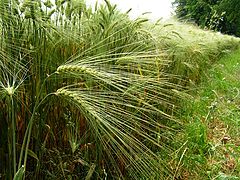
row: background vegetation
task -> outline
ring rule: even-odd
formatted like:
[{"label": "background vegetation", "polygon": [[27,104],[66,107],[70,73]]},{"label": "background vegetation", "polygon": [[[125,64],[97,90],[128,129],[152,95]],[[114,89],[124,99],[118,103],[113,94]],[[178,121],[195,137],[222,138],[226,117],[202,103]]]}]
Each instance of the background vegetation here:
[{"label": "background vegetation", "polygon": [[209,69],[202,78],[202,82],[189,93],[192,97],[184,101],[180,114],[181,119],[185,121],[185,130],[178,134],[177,141],[182,141],[181,151],[182,155],[181,163],[182,179],[239,179],[240,174],[239,163],[240,158],[239,155],[239,127],[240,129],[239,120],[240,116],[239,105],[240,100],[239,91],[240,86],[239,81],[239,62],[240,52],[239,50],[234,53],[223,58]]},{"label": "background vegetation", "polygon": [[239,38],[240,34],[240,25],[239,14],[240,4],[238,0],[175,0],[173,4],[176,8],[176,13],[177,17],[182,19],[189,20],[194,22],[198,25],[203,28],[205,27],[228,34],[238,36]]},{"label": "background vegetation", "polygon": [[[206,136],[202,136],[202,132],[207,132],[204,124],[196,125],[196,130],[201,136],[189,132],[192,128],[184,117],[180,116],[179,112],[185,108],[181,102],[190,98],[189,91],[195,85],[199,84],[207,66],[208,68],[222,56],[238,48],[239,39],[232,37],[198,29],[193,26],[172,22],[164,23],[160,21],[154,24],[143,18],[129,20],[128,13],[119,12],[116,5],[112,5],[106,0],[104,5],[96,5],[94,9],[87,7],[85,1],[56,0],[54,5],[52,1],[28,0],[24,1],[12,0],[2,0],[0,6],[0,29],[1,33],[0,44],[0,104],[1,108],[0,145],[0,175],[2,179],[129,179],[144,179],[183,178],[185,170],[190,172],[187,162],[195,163],[185,158],[187,153],[186,146],[194,152],[195,145],[200,144],[196,155],[204,157],[208,149],[206,145]],[[183,137],[191,138],[186,143]]]}]

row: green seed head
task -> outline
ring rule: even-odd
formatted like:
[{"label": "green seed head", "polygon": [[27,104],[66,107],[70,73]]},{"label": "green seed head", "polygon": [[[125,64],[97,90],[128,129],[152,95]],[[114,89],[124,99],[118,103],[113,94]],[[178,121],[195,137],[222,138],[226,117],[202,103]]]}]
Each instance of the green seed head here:
[{"label": "green seed head", "polygon": [[9,96],[12,96],[14,93],[14,88],[12,87],[9,87],[5,88],[6,91]]}]

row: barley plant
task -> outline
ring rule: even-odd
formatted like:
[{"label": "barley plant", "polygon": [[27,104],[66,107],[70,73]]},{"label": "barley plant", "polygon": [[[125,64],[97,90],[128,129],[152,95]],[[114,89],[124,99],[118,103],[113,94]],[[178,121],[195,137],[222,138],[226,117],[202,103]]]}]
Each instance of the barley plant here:
[{"label": "barley plant", "polygon": [[170,76],[162,71],[167,62],[163,54],[157,47],[156,41],[150,32],[142,27],[147,19],[141,18],[130,20],[127,13],[120,13],[117,8],[106,0],[104,5],[96,6],[94,10],[86,6],[85,1],[50,1],[26,0],[22,1],[14,0],[2,0],[1,5],[1,37],[0,62],[1,72],[0,76],[1,94],[1,140],[0,153],[1,177],[8,179],[57,179],[61,178],[70,179],[110,178],[123,179],[129,177],[134,179],[150,177],[153,172],[161,172],[161,178],[172,172],[168,166],[156,152],[166,154],[172,150],[167,143],[175,130],[173,126],[180,126],[170,112],[175,98],[173,89],[180,89],[169,81]]},{"label": "barley plant", "polygon": [[[1,109],[0,144],[0,177],[6,179],[159,179],[176,177],[179,161],[172,156],[176,150],[171,141],[183,125],[174,115],[181,99],[187,97],[184,91],[190,80],[198,81],[204,62],[208,61],[211,55],[227,49],[225,38],[212,40],[214,47],[217,43],[223,45],[215,49],[199,48],[206,46],[200,44],[186,52],[188,41],[182,41],[185,37],[179,33],[168,29],[170,25],[162,24],[151,24],[143,16],[131,21],[128,16],[128,12],[122,13],[107,0],[101,5],[96,4],[94,8],[86,6],[85,0],[2,0],[0,4],[0,30],[1,34],[0,43],[0,105]],[[199,43],[200,39],[195,41],[195,45]]]},{"label": "barley plant", "polygon": [[233,50],[239,48],[239,39],[232,36],[225,35],[207,30],[202,30],[198,28],[192,24],[186,24],[178,22],[175,20],[170,20],[163,23],[159,26],[154,29],[155,33],[161,40],[158,46],[163,50],[167,51],[167,55],[170,62],[166,67],[164,71],[182,77],[179,79],[174,79],[174,83],[180,84],[184,86],[188,86],[199,83],[201,75],[203,74],[207,67],[210,67],[214,63],[221,57],[229,53]]}]

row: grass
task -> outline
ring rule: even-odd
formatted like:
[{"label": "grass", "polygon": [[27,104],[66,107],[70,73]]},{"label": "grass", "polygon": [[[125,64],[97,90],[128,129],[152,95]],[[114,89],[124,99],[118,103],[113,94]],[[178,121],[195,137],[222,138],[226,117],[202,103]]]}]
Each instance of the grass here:
[{"label": "grass", "polygon": [[180,134],[177,140],[181,139],[184,144],[180,154],[182,158],[181,161],[182,179],[238,179],[240,176],[240,151],[239,147],[240,113],[239,108],[240,98],[239,93],[240,85],[239,78],[240,66],[239,62],[240,56],[240,52],[238,49],[236,52],[225,56],[208,70],[206,72],[200,85],[196,86],[192,93],[192,99],[185,103],[181,112],[181,117],[185,122],[185,129],[184,133]]},{"label": "grass", "polygon": [[161,67],[162,55],[157,50],[150,34],[143,27],[144,19],[130,20],[126,14],[120,12],[107,1],[105,5],[100,6],[94,10],[87,8],[84,2],[56,1],[54,7],[49,1],[43,5],[38,1],[24,1],[20,4],[16,1],[1,1],[1,35],[1,72],[0,76],[1,86],[1,105],[4,110],[1,114],[3,121],[1,128],[2,137],[8,137],[1,143],[1,162],[7,162],[1,165],[1,177],[9,179],[20,176],[30,179],[40,177],[47,178],[78,177],[90,179],[92,177],[98,178],[127,176],[130,170],[134,172],[131,176],[136,179],[139,173],[146,177],[154,170],[169,171],[160,163],[156,164],[156,156],[154,149],[162,149],[167,148],[164,141],[161,145],[155,137],[161,135],[159,131],[173,131],[167,127],[169,122],[175,122],[170,115],[162,110],[157,102],[171,104],[172,92],[165,89],[175,88],[159,70],[154,68],[156,62]]},{"label": "grass", "polygon": [[[221,35],[208,31],[202,31],[193,26],[167,23],[151,24],[145,19],[140,17],[134,20],[130,20],[127,13],[121,13],[116,6],[111,4],[106,0],[104,5],[97,6],[93,9],[86,6],[85,1],[46,1],[42,4],[39,0],[31,1],[3,0],[0,5],[0,30],[1,34],[0,43],[0,106],[2,110],[0,114],[1,123],[0,130],[1,135],[0,152],[0,176],[5,179],[39,179],[74,179],[79,178],[92,179],[148,179],[152,177],[156,179],[174,178],[179,177],[184,166],[188,171],[198,173],[194,169],[209,161],[204,156],[211,153],[208,137],[207,124],[200,123],[201,117],[193,119],[189,112],[188,118],[177,118],[177,111],[187,109],[181,106],[181,101],[187,101],[190,96],[187,91],[191,85],[199,83],[207,64],[208,68],[225,53],[235,50],[239,44],[239,39],[233,37]],[[185,156],[192,152],[191,159]],[[178,139],[183,141],[179,147]],[[190,33],[189,27],[193,28]],[[201,111],[205,112],[204,106]]]},{"label": "grass", "polygon": [[233,37],[214,32],[207,30],[201,30],[195,26],[190,24],[186,24],[180,23],[174,20],[170,20],[159,25],[154,31],[159,37],[161,40],[159,46],[162,49],[167,52],[167,56],[170,61],[169,65],[166,67],[165,71],[181,77],[181,80],[174,81],[175,83],[179,83],[185,86],[198,83],[203,72],[207,66],[210,66],[216,61],[223,55],[229,52],[233,49],[238,48],[238,43],[234,43],[240,40]]}]

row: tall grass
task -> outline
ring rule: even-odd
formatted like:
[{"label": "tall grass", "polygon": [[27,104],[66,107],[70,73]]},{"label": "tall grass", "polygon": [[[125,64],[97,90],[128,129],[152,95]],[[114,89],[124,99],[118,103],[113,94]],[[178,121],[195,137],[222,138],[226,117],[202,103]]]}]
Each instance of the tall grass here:
[{"label": "tall grass", "polygon": [[[1,72],[0,76],[1,94],[1,137],[6,137],[7,141],[1,138],[0,155],[1,165],[1,177],[9,179],[25,178],[29,179],[48,178],[53,179],[66,178],[131,178],[136,179],[154,177],[156,171],[159,179],[174,176],[174,168],[164,160],[175,150],[170,144],[171,140],[182,125],[173,115],[182,90],[182,83],[176,83],[175,78],[179,79],[187,75],[178,71],[177,59],[184,58],[178,51],[172,51],[173,45],[180,36],[172,37],[177,33],[164,34],[166,26],[158,33],[146,24],[147,19],[141,18],[130,20],[127,13],[120,12],[106,0],[104,5],[96,6],[94,10],[86,6],[85,1],[62,1],[56,0],[54,5],[52,1],[26,1],[6,0],[1,2],[1,25],[0,62]],[[223,37],[222,44],[227,45]],[[182,67],[184,71],[188,71],[187,67]],[[234,38],[232,44],[238,43]],[[224,45],[220,50],[226,50]],[[162,25],[156,25],[157,29]]]},{"label": "tall grass", "polygon": [[[40,177],[47,173],[47,177],[52,178],[63,177],[67,178],[71,172],[81,173],[80,177],[120,177],[120,173],[126,176],[129,168],[133,169],[137,174],[132,176],[136,178],[138,173],[142,172],[146,177],[152,172],[161,168],[166,171],[162,166],[153,166],[152,163],[157,160],[154,151],[150,147],[160,148],[163,146],[156,140],[156,136],[161,136],[161,131],[171,131],[160,120],[162,118],[171,120],[171,116],[162,111],[159,107],[159,102],[170,103],[171,94],[164,89],[175,87],[168,82],[166,77],[162,77],[157,68],[152,70],[156,63],[161,64],[161,54],[156,53],[156,48],[150,34],[142,29],[142,24],[145,20],[130,21],[126,14],[122,14],[106,1],[106,6],[101,6],[93,12],[87,8],[84,3],[57,1],[52,8],[49,1],[43,5],[40,1],[24,1],[19,4],[15,1],[7,1],[3,3],[2,28],[1,49],[4,55],[1,60],[3,69],[1,78],[3,107],[8,115],[3,115],[7,120],[8,127],[2,130],[8,135],[9,148],[6,152],[9,157],[5,160],[10,164],[3,167],[3,176],[10,179],[24,174],[26,178]],[[68,153],[71,148],[71,158],[77,158],[70,162],[60,161],[61,166],[60,173],[54,165],[56,160],[47,162],[48,153],[52,151]],[[48,15],[51,11],[55,11],[54,16]],[[69,131],[69,124],[71,124],[73,130]],[[19,29],[14,29],[17,23]],[[53,143],[57,148],[53,149]],[[8,13],[9,9],[13,10]]]},{"label": "tall grass", "polygon": [[184,101],[180,115],[185,123],[184,131],[180,132],[176,137],[175,142],[186,142],[181,144],[182,148],[178,152],[181,157],[179,172],[179,177],[183,177],[185,176],[190,179],[238,179],[239,175],[239,143],[239,109],[239,89],[240,85],[239,80],[239,62],[240,50],[225,56],[212,66],[202,78],[202,81],[197,88],[192,91],[192,98],[187,101]]},{"label": "tall grass", "polygon": [[159,47],[167,52],[170,63],[164,71],[174,74],[181,77],[181,80],[176,80],[173,82],[182,84],[186,86],[199,83],[200,78],[203,73],[207,67],[209,67],[214,63],[221,57],[226,54],[239,47],[239,39],[234,37],[225,35],[207,30],[202,30],[193,25],[180,23],[175,20],[170,20],[161,24],[156,28],[154,30],[155,34],[161,39]]}]

